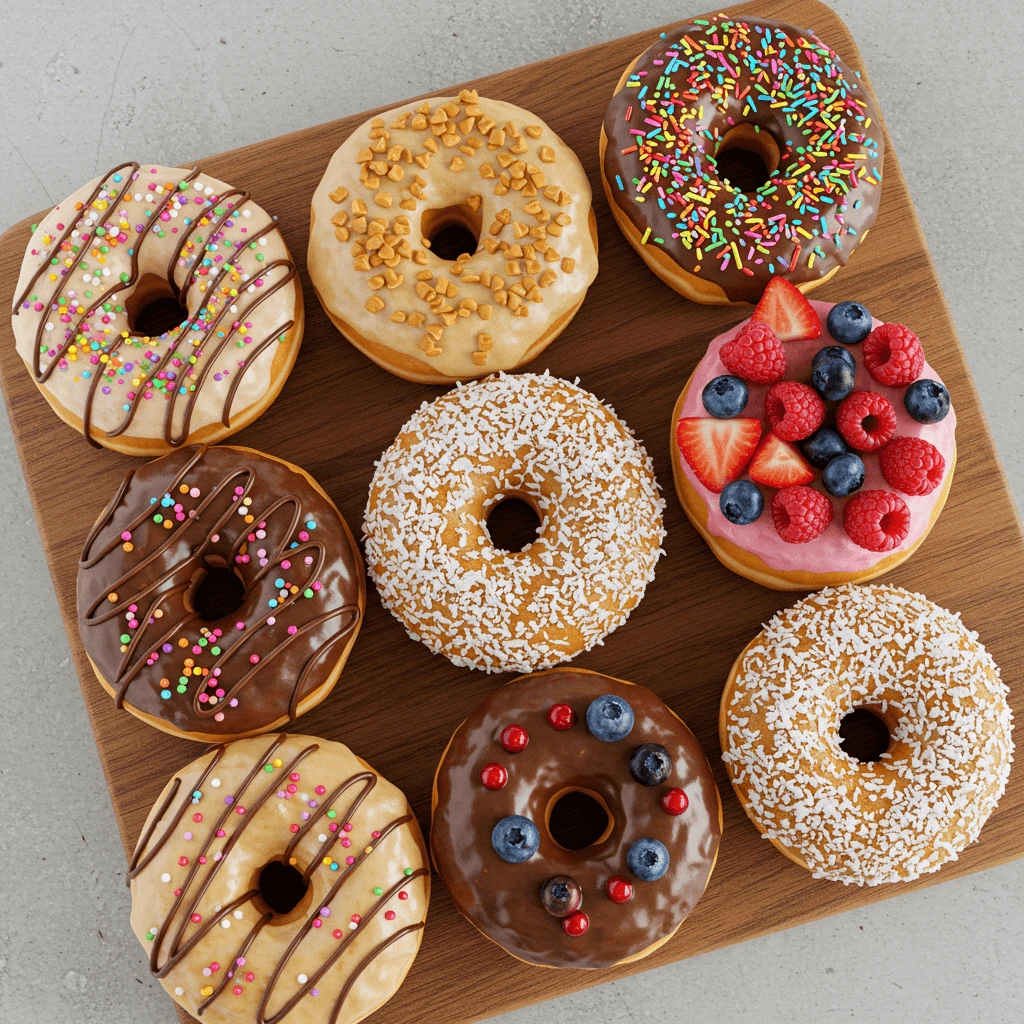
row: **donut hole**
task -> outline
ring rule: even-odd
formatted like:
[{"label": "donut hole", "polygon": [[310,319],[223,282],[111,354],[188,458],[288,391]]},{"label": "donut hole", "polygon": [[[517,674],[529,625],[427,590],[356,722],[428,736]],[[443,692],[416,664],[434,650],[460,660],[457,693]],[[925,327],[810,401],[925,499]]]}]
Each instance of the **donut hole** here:
[{"label": "donut hole", "polygon": [[856,708],[844,716],[839,723],[840,748],[850,757],[861,763],[869,764],[878,761],[889,749],[891,738],[889,727],[880,714],[871,708],[866,706]]},{"label": "donut hole", "polygon": [[471,207],[467,201],[453,206],[428,209],[423,212],[421,220],[422,243],[439,259],[453,263],[463,254],[472,255],[477,251],[482,225],[481,215]]},{"label": "donut hole", "polygon": [[499,550],[507,552],[521,552],[527,550],[538,538],[542,525],[541,517],[534,506],[528,501],[518,496],[509,496],[501,499],[488,511],[485,523],[485,528],[493,546]]},{"label": "donut hole", "polygon": [[143,277],[124,304],[129,328],[135,334],[150,337],[159,337],[182,324],[188,317],[188,312],[182,305],[174,288],[163,278],[151,274]]},{"label": "donut hole", "polygon": [[302,904],[309,890],[309,883],[298,868],[281,860],[271,860],[260,869],[256,883],[260,898],[267,910],[277,916],[290,915]]},{"label": "donut hole", "polygon": [[204,565],[197,575],[186,598],[186,605],[202,619],[208,622],[215,622],[237,611],[245,600],[245,585],[239,576],[228,566],[204,560]]},{"label": "donut hole", "polygon": [[755,191],[766,183],[779,165],[780,151],[777,142],[769,132],[756,129],[751,123],[741,123],[727,130],[718,142],[715,153],[718,177],[743,192]]},{"label": "donut hole", "polygon": [[611,833],[614,826],[614,819],[603,797],[595,791],[576,787],[567,787],[557,792],[549,799],[545,813],[545,821],[548,834],[555,844],[566,850],[579,850],[604,842]]}]

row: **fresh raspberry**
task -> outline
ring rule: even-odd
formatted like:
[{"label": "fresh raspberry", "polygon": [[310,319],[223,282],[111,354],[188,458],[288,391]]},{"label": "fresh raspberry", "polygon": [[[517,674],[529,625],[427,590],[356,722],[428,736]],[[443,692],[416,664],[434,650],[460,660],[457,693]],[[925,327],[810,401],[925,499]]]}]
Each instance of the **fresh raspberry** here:
[{"label": "fresh raspberry", "polygon": [[898,547],[906,540],[910,525],[910,512],[904,500],[897,495],[883,490],[867,490],[854,495],[847,503],[843,512],[843,522],[847,533],[856,544],[871,551],[879,552],[892,550]]},{"label": "fresh raspberry", "polygon": [[879,393],[864,391],[855,391],[846,398],[837,409],[836,418],[837,429],[849,445],[859,451],[875,451],[883,447],[892,439],[896,425],[896,412],[890,401]]},{"label": "fresh raspberry", "polygon": [[771,327],[763,323],[750,321],[746,324],[735,338],[722,346],[720,353],[722,360],[729,372],[751,382],[770,384],[782,378],[787,369],[787,358],[782,344]]},{"label": "fresh raspberry", "polygon": [[825,405],[815,390],[804,384],[789,380],[784,380],[772,385],[767,392],[765,399],[765,413],[774,434],[783,440],[791,442],[806,439],[821,426],[825,417]]},{"label": "fresh raspberry", "polygon": [[919,437],[901,436],[893,439],[878,456],[882,474],[888,484],[898,490],[911,495],[927,495],[937,487],[943,478],[945,463],[941,454],[933,444]]},{"label": "fresh raspberry", "polygon": [[918,337],[905,326],[886,322],[871,332],[864,342],[862,352],[865,365],[871,375],[878,383],[888,386],[907,386],[919,378],[924,366],[924,353]]},{"label": "fresh raspberry", "polygon": [[774,525],[781,538],[788,543],[806,543],[820,535],[832,521],[833,509],[829,500],[820,492],[805,485],[795,485],[778,490],[771,500],[771,509]]}]

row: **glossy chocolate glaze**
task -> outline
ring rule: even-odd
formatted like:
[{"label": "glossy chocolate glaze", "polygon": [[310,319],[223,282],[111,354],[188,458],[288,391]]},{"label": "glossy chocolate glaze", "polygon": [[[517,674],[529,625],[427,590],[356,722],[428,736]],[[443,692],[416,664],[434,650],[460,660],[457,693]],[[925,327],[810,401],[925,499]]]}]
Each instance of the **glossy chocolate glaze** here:
[{"label": "glossy chocolate glaze", "polygon": [[[767,19],[718,16],[678,27],[639,56],[628,80],[611,100],[604,121],[607,144],[603,169],[613,200],[638,231],[686,271],[721,287],[730,301],[757,301],[771,276],[784,276],[795,283],[818,280],[845,262],[877,215],[884,148],[882,127],[874,100],[855,72],[811,32]],[[780,151],[778,175],[748,194],[719,180],[713,160],[720,137],[740,123],[749,123],[772,136]],[[741,196],[750,204],[735,221],[731,211]],[[773,29],[772,54],[763,50],[764,32]],[[810,102],[816,96],[829,107],[823,118]],[[684,216],[697,226],[692,231],[678,229]],[[655,182],[648,172],[655,165],[666,169]],[[726,55],[735,74],[724,83]],[[646,164],[639,159],[638,142],[650,158]],[[687,157],[691,152],[702,162],[695,168]],[[792,72],[778,70],[784,60],[790,61]],[[756,77],[746,61],[759,64]],[[838,149],[831,148],[841,127]]]},{"label": "glossy chocolate glaze", "polygon": [[[360,623],[363,573],[360,555],[338,511],[307,479],[287,464],[246,449],[194,445],[131,471],[85,541],[78,574],[79,627],[84,646],[99,673],[117,693],[117,700],[184,733],[212,734],[228,738],[267,728],[282,718],[293,719],[303,698],[324,684]],[[207,565],[229,567],[244,582],[245,594],[241,608],[207,622],[192,607],[191,594]],[[298,589],[283,593],[278,579]]]},{"label": "glossy chocolate glaze", "polygon": [[[719,796],[708,762],[694,737],[651,690],[595,673],[573,670],[555,670],[519,678],[496,690],[459,726],[440,764],[435,781],[436,799],[430,838],[435,867],[462,913],[485,934],[521,960],[556,967],[603,968],[637,954],[674,932],[701,898],[715,861],[721,832]],[[572,852],[553,842],[544,823],[548,800],[567,786],[592,791],[604,800],[615,822],[605,842]],[[589,916],[589,931],[575,938],[564,933],[560,919],[544,911],[540,897],[541,884],[558,873],[573,877],[583,889],[582,910]],[[537,825],[542,836],[537,854],[521,864],[506,863],[491,848],[492,826],[508,814],[523,814]],[[586,728],[586,710],[591,701],[604,694],[621,695],[633,708],[636,722],[627,738],[617,742],[601,742]],[[660,743],[672,755],[673,771],[664,785],[649,787],[636,783],[629,773],[629,755],[642,743]],[[670,850],[670,869],[659,881],[644,882],[629,873],[626,854],[634,841],[647,837],[659,840]],[[503,727],[520,724],[529,734],[529,745],[517,754],[506,753],[498,740]],[[575,724],[567,731],[556,731],[546,719],[550,706],[565,702],[575,711]],[[681,815],[670,815],[660,807],[662,794],[675,786],[685,790],[690,804]],[[632,900],[617,905],[605,893],[606,882],[617,874],[634,884]],[[494,761],[508,770],[508,783],[495,792],[481,784],[480,769]]]}]

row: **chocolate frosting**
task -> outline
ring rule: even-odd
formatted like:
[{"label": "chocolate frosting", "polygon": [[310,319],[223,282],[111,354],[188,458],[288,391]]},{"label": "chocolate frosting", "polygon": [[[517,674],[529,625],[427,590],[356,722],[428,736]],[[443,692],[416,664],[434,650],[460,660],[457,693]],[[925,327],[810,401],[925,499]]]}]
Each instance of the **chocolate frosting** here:
[{"label": "chocolate frosting", "polygon": [[[188,446],[129,473],[89,534],[79,564],[78,591],[79,626],[83,644],[99,674],[116,692],[117,702],[154,717],[176,732],[232,737],[257,732],[284,718],[294,719],[302,699],[325,682],[360,626],[364,579],[361,558],[342,517],[330,501],[290,465],[244,448]],[[243,581],[244,597],[240,608],[215,620],[205,621],[193,607],[191,595],[209,567],[228,567]]]},{"label": "chocolate frosting", "polygon": [[[430,840],[435,867],[462,913],[486,935],[521,960],[542,965],[583,968],[607,968],[671,935],[700,900],[716,859],[721,831],[719,795],[708,763],[694,736],[652,691],[599,674],[577,670],[556,670],[522,677],[496,690],[459,726],[439,766],[435,782],[436,798]],[[615,820],[606,840],[579,850],[565,850],[553,840],[544,822],[548,801],[563,789],[576,787],[599,795]],[[567,936],[558,918],[544,911],[540,896],[541,885],[554,875],[569,875],[579,883],[590,928],[581,936]],[[540,850],[522,864],[506,863],[491,847],[491,829],[511,813],[529,817],[540,830]],[[623,697],[633,708],[636,720],[627,738],[616,742],[599,741],[586,727],[588,704],[605,693]],[[657,881],[641,881],[630,873],[626,860],[630,846],[641,837],[662,841],[671,854],[668,872]],[[664,784],[650,787],[635,782],[628,769],[631,753],[643,743],[661,744],[672,758],[672,771]],[[518,753],[507,753],[498,740],[503,729],[515,723],[527,731],[530,743]],[[576,721],[568,731],[557,731],[547,720],[548,709],[555,703],[570,705]],[[481,783],[481,768],[496,761],[508,770],[508,782],[499,790],[490,790]],[[606,893],[606,882],[617,874],[634,884],[630,901],[615,904]],[[670,789],[683,788],[689,801],[685,812],[674,816],[661,808],[661,796]]]},{"label": "chocolate frosting", "polygon": [[[817,280],[844,263],[875,219],[879,201],[884,142],[876,104],[858,75],[812,33],[774,20],[718,16],[691,22],[662,37],[639,57],[626,82],[610,102],[603,125],[608,140],[603,167],[613,200],[650,245],[657,245],[681,268],[721,287],[730,301],[757,301],[771,276],[783,276],[795,283]],[[729,129],[745,122],[772,136],[780,152],[778,168],[759,189],[746,193],[719,178],[715,158],[718,143]]]}]

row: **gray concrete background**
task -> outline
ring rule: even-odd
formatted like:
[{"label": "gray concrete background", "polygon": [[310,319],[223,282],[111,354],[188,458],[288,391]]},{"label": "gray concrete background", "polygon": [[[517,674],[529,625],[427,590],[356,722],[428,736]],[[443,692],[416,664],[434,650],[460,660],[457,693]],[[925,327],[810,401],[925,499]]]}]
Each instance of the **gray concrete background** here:
[{"label": "gray concrete background", "polygon": [[[333,5],[309,2],[253,4],[191,3],[0,2],[0,228],[61,198],[127,154],[172,164],[665,23],[705,10],[703,0],[589,0],[443,4],[417,0]],[[4,1024],[109,1024],[174,1021],[170,1000],[149,976],[130,926],[121,847],[6,419],[0,416],[0,522],[6,555],[0,596],[3,693],[0,721],[0,1016]],[[1021,272],[1022,89],[1018,42],[1024,35],[1024,4],[837,0],[833,4],[850,27],[870,71],[1018,502],[1024,498]],[[575,1024],[586,1021],[674,1021],[695,1017],[731,1021],[815,1021],[869,1018],[880,1024],[938,1020],[992,1022],[1019,1020],[1024,984],[1024,860],[1012,865],[503,1016],[502,1024]]]}]

